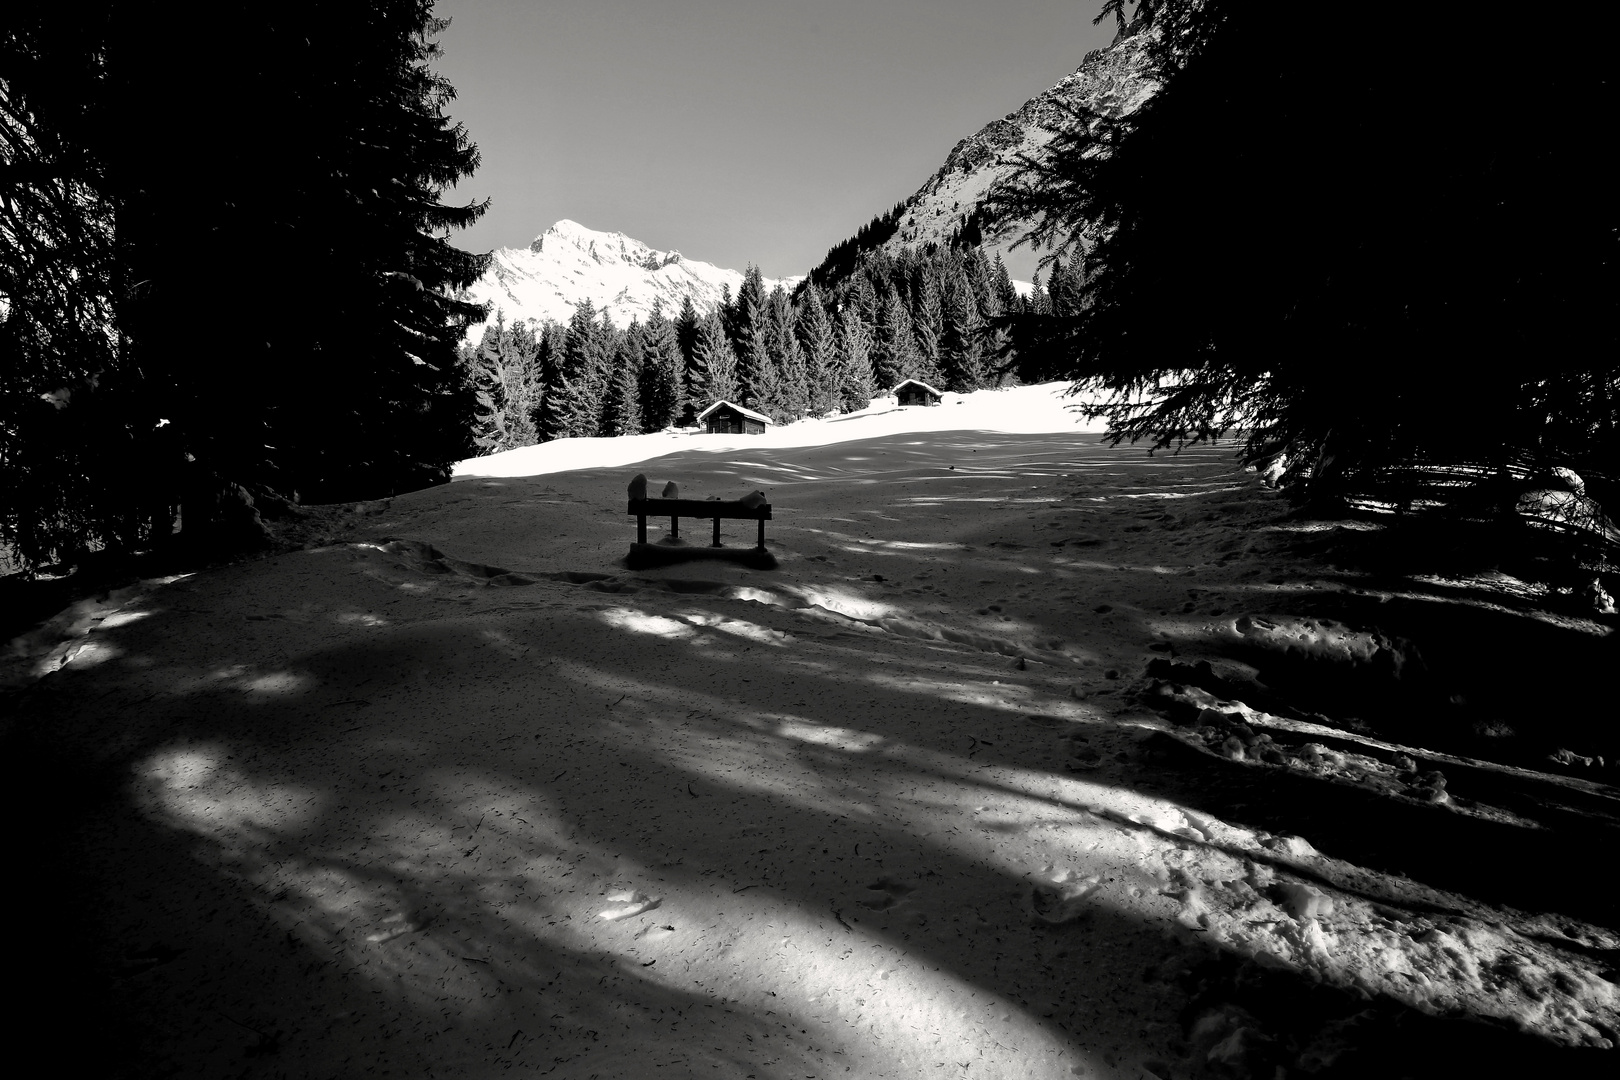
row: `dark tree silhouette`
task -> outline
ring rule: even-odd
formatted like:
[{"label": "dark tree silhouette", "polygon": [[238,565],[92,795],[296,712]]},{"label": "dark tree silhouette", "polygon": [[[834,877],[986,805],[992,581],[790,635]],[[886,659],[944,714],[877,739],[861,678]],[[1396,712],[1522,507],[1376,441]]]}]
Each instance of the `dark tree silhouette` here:
[{"label": "dark tree silhouette", "polygon": [[1283,453],[1296,492],[1331,497],[1415,462],[1477,464],[1483,473],[1531,464],[1580,463],[1611,474],[1620,463],[1614,429],[1620,362],[1620,209],[1606,147],[1617,120],[1613,6],[1583,7],[1578,31],[1558,33],[1557,59],[1536,66],[1533,86],[1515,78],[1527,59],[1522,27],[1454,4],[1418,5],[1374,43],[1344,30],[1343,9],[1329,5],[1275,7],[1220,0],[1108,0],[1124,35],[1141,35],[1158,92],[1128,116],[1079,116],[998,200],[997,211],[1040,220],[1031,237],[1085,262],[1084,310],[1046,320],[1013,319],[1023,360],[1141,400],[1108,410],[1115,437],[1171,446],[1244,429],[1250,460]]},{"label": "dark tree silhouette", "polygon": [[109,103],[101,92],[109,14],[104,5],[81,8],[24,1],[10,7],[0,25],[0,554],[11,547],[28,562],[69,555],[88,544],[116,543],[126,538],[131,508],[117,495],[118,479],[99,466],[131,459],[135,433],[112,420],[102,403],[122,373],[114,307],[126,277],[116,255],[114,222],[117,208],[107,179],[104,130]]},{"label": "dark tree silhouette", "polygon": [[[0,30],[5,204],[31,219],[11,218],[3,270],[3,435],[0,536],[32,563],[96,546],[127,548],[165,541],[180,503],[186,533],[208,538],[223,493],[247,489],[327,499],[382,495],[447,478],[450,464],[471,452],[475,398],[457,358],[461,335],[480,310],[453,297],[480,274],[486,260],[454,249],[446,237],[478,218],[484,206],[444,207],[441,194],[476,167],[477,151],[445,112],[454,90],[430,69],[440,28],[427,0],[386,0],[360,5],[321,0],[292,8],[224,1],[181,35],[143,6],[106,0],[55,6],[18,0]],[[51,461],[37,456],[69,435],[80,451]],[[53,304],[63,316],[43,338],[38,317]]]}]

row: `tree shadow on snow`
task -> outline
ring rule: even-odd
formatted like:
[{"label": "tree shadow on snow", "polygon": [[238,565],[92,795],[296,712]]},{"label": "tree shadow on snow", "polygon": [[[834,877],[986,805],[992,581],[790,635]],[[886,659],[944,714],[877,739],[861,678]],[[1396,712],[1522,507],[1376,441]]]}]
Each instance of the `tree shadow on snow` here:
[{"label": "tree shadow on snow", "polygon": [[[1591,1055],[1553,1054],[1535,1040],[1330,991],[1291,971],[1264,971],[1100,904],[1083,918],[1054,925],[1029,916],[1029,874],[950,838],[947,804],[932,835],[879,813],[849,769],[872,770],[895,807],[925,805],[930,790],[985,801],[1028,795],[971,779],[982,765],[1061,773],[1044,728],[1014,728],[1009,713],[890,681],[864,684],[862,714],[849,716],[845,685],[861,661],[854,647],[840,664],[784,669],[753,706],[689,711],[675,744],[668,701],[692,692],[697,667],[729,698],[739,668],[723,653],[669,643],[661,672],[633,660],[649,653],[587,611],[548,631],[520,614],[447,621],[287,657],[293,692],[257,697],[180,678],[153,660],[175,611],[108,634],[128,644],[128,660],[52,676],[20,701],[8,751],[12,821],[34,825],[28,852],[40,880],[74,883],[51,920],[84,928],[64,944],[29,933],[23,959],[69,1007],[124,1018],[128,1046],[105,1049],[108,1075],[222,1075],[228,1069],[313,1075],[439,1067],[470,1076],[512,1067],[567,1076],[666,1063],[764,1077],[841,1072],[863,1040],[852,1010],[832,1010],[845,1026],[820,1024],[797,986],[762,989],[743,1002],[641,967],[632,941],[592,951],[561,930],[562,897],[532,893],[521,866],[576,858],[604,894],[632,867],[664,891],[718,895],[711,939],[766,908],[800,913],[794,930],[832,958],[856,944],[894,951],[1016,1007],[1103,1075],[1143,1064],[1163,1075],[1204,1067],[1219,1041],[1225,1075],[1264,1075],[1317,1062],[1323,1075],[1418,1075],[1435,1067],[1520,1061],[1568,1074]],[[202,759],[230,784],[203,793],[247,808],[228,820],[175,788],[195,819],[158,814],[137,776],[160,761],[171,771]],[[438,741],[405,739],[407,714],[414,671],[426,667],[499,711],[445,713]],[[483,680],[500,678],[489,630],[569,659],[544,681],[527,672],[492,699]],[[886,763],[851,745],[787,737],[783,723],[755,724],[759,713],[796,717],[820,732],[855,730],[917,751]],[[580,697],[567,746],[538,726],[549,713],[521,696],[539,686]],[[445,792],[445,772],[468,778],[473,803],[505,804],[503,830]],[[736,777],[660,746],[738,747]],[[813,797],[767,782],[747,768],[775,761],[814,784]],[[251,810],[271,798],[318,808],[283,828]],[[449,835],[462,855],[386,828],[415,822]],[[524,805],[550,809],[550,833],[512,825]],[[629,708],[591,693],[611,684],[637,690]],[[234,641],[214,641],[208,664],[246,655]],[[621,939],[661,922],[658,910],[622,924]],[[35,1020],[62,1008],[41,999]],[[770,961],[754,960],[769,986]]]},{"label": "tree shadow on snow", "polygon": [[[1235,956],[1098,899],[1075,919],[1043,920],[1032,883],[1044,869],[1012,858],[1034,820],[1072,822],[1084,809],[1030,788],[1070,779],[1050,726],[958,691],[1004,673],[1008,657],[934,642],[876,669],[864,639],[827,636],[825,661],[760,668],[717,630],[685,628],[649,645],[645,628],[707,607],[660,595],[614,625],[604,620],[619,598],[548,585],[547,625],[530,608],[484,610],[325,645],[214,634],[193,656],[194,617],[174,606],[97,636],[126,653],[95,668],[62,670],[13,701],[7,795],[28,876],[51,890],[11,890],[23,970],[37,980],[22,1025],[89,1016],[113,1035],[82,1049],[106,1075],[345,1075],[360,1071],[630,1075],[647,1064],[757,1077],[838,1073],[872,1047],[859,1010],[837,967],[853,949],[882,950],[1007,1007],[1097,1073],[1385,1076],[1466,1068],[1570,1075],[1605,1063],[1465,1018],[1438,1019]],[[1036,455],[1052,439],[965,432],[756,455],[724,465],[740,478],[793,485],[799,522],[827,521],[850,470],[897,485],[894,498],[963,555],[956,572],[1067,584],[1074,596],[1020,616],[1017,632],[1041,641],[1073,635],[1076,612],[1105,634],[1140,643],[1139,661],[1112,682],[1081,662],[1081,681],[1101,695],[1197,643],[1165,628],[1276,608],[1383,626],[1401,602],[1293,589],[1267,560],[1287,544],[1265,530],[1282,517],[1210,451],[1148,471],[1096,446]],[[1234,764],[1162,736],[1088,776],[1105,787],[1159,794],[1243,824],[1308,836],[1322,851],[1487,899],[1614,923],[1613,905],[1600,891],[1564,886],[1611,827],[1565,806],[1552,834],[1378,797],[1315,775]],[[885,602],[914,615],[931,565],[927,550],[824,530],[826,556],[896,581]],[[820,958],[808,967],[761,953],[736,961],[758,977],[743,999],[692,980],[673,941],[711,959],[757,939],[752,920],[783,917],[783,942]],[[625,886],[709,901],[702,918],[662,907],[608,926],[573,927]],[[1458,656],[1479,657],[1425,598],[1390,632],[1455,642]],[[1335,708],[1336,697],[1267,670],[1262,682],[1304,710]],[[981,495],[1025,512],[960,524],[952,500],[978,499]],[[1506,615],[1467,612],[1461,629],[1483,644]],[[196,673],[240,664],[273,682],[216,681]],[[1153,607],[1127,607],[1109,590],[1124,574]],[[425,738],[415,724],[429,707],[442,709]],[[996,780],[994,769],[1022,770],[1022,786]],[[1569,655],[1553,633],[1545,657]]]}]

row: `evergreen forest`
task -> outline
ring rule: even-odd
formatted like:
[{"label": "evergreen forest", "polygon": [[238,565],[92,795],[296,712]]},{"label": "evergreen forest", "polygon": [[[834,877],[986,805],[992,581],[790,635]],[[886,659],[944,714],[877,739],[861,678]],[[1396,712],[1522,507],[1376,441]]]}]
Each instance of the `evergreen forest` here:
[{"label": "evergreen forest", "polygon": [[[562,438],[639,434],[692,423],[703,408],[725,399],[784,423],[867,407],[873,396],[915,378],[941,390],[965,392],[999,384],[1015,361],[1003,320],[1010,315],[1073,315],[1081,283],[1076,270],[1056,259],[1046,280],[1021,297],[999,257],[991,258],[982,247],[951,244],[883,249],[898,214],[892,211],[832,250],[823,265],[790,294],[779,285],[766,292],[759,268],[750,266],[735,297],[727,293],[716,310],[699,314],[688,299],[676,313],[656,308],[646,322],[620,327],[588,301],[580,302],[568,324],[508,324],[499,316],[486,325],[481,341],[463,350],[463,363],[477,391],[476,444],[486,453]],[[1042,378],[1043,368],[1031,362],[1019,369],[1026,381]]]}]

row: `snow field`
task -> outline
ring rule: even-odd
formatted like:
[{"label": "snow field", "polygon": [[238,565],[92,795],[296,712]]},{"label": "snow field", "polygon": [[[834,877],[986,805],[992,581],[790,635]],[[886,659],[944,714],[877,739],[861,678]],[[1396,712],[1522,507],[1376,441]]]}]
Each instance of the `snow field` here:
[{"label": "snow field", "polygon": [[[276,1067],[301,1076],[348,1075],[355,1064],[416,1074],[631,1075],[649,1061],[669,1076],[1186,1076],[1241,1072],[1254,1022],[1215,1010],[1187,1029],[1188,991],[1171,975],[1212,956],[1244,957],[1305,987],[1327,984],[1438,1014],[1494,1018],[1563,1045],[1601,1046],[1617,1031],[1614,989],[1593,957],[1617,945],[1603,928],[1492,906],[1340,858],[1313,833],[1269,832],[1154,792],[1166,739],[1227,769],[1283,769],[1327,783],[1364,773],[1416,804],[1391,755],[1412,750],[1228,701],[1189,684],[1171,650],[1219,635],[1261,637],[1387,674],[1404,645],[1384,634],[1262,615],[1277,597],[1249,571],[1277,564],[1266,501],[1214,449],[1155,459],[1076,435],[1054,387],[1026,387],[951,403],[792,426],[761,440],[644,435],[659,457],[620,463],[623,440],[576,440],[462,464],[461,482],[391,500],[330,543],[147,588],[91,615],[76,653],[57,655],[52,737],[75,752],[128,769],[133,812],[97,819],[85,842],[116,889],[106,918],[134,940],[187,943],[130,995],[178,1075],[222,1075],[266,1032],[280,1031]],[[636,471],[697,497],[765,489],[778,572],[706,562],[632,574],[618,564],[633,535],[623,490]],[[1149,664],[1195,724],[1179,724],[1143,707]]]}]

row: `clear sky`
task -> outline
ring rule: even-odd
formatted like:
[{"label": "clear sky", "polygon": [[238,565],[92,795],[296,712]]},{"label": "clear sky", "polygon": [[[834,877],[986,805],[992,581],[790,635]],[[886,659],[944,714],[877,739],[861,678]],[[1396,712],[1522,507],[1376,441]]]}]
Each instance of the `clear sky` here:
[{"label": "clear sky", "polygon": [[735,270],[755,262],[769,278],[805,273],[834,245],[923,184],[959,139],[1016,108],[1078,67],[1085,53],[1112,40],[1113,24],[1091,25],[1102,0],[438,0],[434,11],[454,21],[438,39],[445,53],[437,66],[459,91],[450,114],[465,125],[482,152],[482,168],[450,194],[450,202],[490,196],[494,203],[482,223],[456,236],[457,245],[473,250],[523,245],[561,217]]}]

